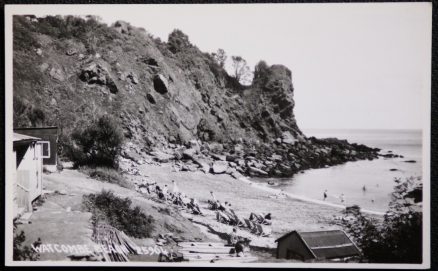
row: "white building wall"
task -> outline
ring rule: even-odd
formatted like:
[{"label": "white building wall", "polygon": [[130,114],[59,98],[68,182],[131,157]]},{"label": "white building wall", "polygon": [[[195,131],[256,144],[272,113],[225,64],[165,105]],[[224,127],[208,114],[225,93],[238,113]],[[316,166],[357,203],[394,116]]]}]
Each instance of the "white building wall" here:
[{"label": "white building wall", "polygon": [[[42,194],[42,163],[41,152],[42,152],[40,144],[32,143],[28,148],[22,160],[17,169],[16,176],[18,185],[24,187],[24,189],[28,191],[28,200],[32,201]],[[16,188],[21,190],[21,187]]]}]

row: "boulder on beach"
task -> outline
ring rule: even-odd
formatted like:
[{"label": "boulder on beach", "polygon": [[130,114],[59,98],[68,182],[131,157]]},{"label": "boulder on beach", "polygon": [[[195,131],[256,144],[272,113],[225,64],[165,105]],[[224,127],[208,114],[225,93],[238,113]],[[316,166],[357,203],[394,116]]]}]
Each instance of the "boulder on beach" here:
[{"label": "boulder on beach", "polygon": [[129,159],[138,164],[142,164],[143,163],[143,159],[142,159],[141,155],[140,155],[136,152],[131,149],[125,149],[127,150],[122,150],[121,155],[122,153],[122,157],[126,157],[124,158]]},{"label": "boulder on beach", "polygon": [[216,160],[222,161],[226,161],[227,160],[225,155],[211,154],[211,157]]},{"label": "boulder on beach", "polygon": [[213,173],[217,174],[221,174],[226,172],[228,168],[228,162],[224,161],[215,161],[212,166],[212,169]]},{"label": "boulder on beach", "polygon": [[174,156],[160,151],[154,151],[150,153],[150,154],[154,156],[154,160],[158,161],[159,162],[166,163],[170,160],[174,158]]},{"label": "boulder on beach", "polygon": [[249,168],[248,166],[249,173],[252,175],[268,175],[268,173],[267,172],[262,170],[255,167],[250,166]]},{"label": "boulder on beach", "polygon": [[193,159],[194,155],[198,152],[195,149],[191,148],[184,150],[183,153],[183,158],[188,159]]}]

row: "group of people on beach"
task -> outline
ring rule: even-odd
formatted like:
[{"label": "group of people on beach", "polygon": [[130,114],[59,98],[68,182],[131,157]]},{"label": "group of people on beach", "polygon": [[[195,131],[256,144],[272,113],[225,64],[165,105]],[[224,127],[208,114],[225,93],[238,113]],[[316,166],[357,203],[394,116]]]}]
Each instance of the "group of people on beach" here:
[{"label": "group of people on beach", "polygon": [[[340,202],[344,204],[346,204],[346,201],[344,193],[341,193],[339,197]],[[323,200],[325,201],[327,199],[328,195],[328,190],[326,189],[323,194]]]},{"label": "group of people on beach", "polygon": [[[216,211],[216,218],[219,222],[230,225],[247,229],[254,234],[262,236],[267,236],[271,233],[270,229],[264,227],[272,224],[271,219],[271,213],[265,214],[252,212],[248,219],[239,217],[231,207],[231,203],[226,201],[222,202],[215,197],[213,191],[210,192],[211,198],[208,202],[208,209]],[[199,215],[204,215],[196,199],[194,198],[190,198],[184,193],[180,192],[175,180],[172,180],[172,186],[170,190],[168,185],[161,186],[156,183],[158,182],[148,182],[144,180],[137,186],[137,191],[143,194],[156,195],[158,199],[167,203],[176,205],[191,212],[192,214]]]},{"label": "group of people on beach", "polygon": [[266,236],[270,234],[270,231],[266,228],[262,225],[271,225],[271,213],[265,214],[261,213],[259,214],[255,213],[251,213],[248,219],[243,218],[239,217],[231,207],[231,203],[227,202],[222,203],[221,201],[217,200],[212,190],[210,193],[212,198],[208,202],[210,210],[216,211],[216,218],[219,222],[230,225],[243,228],[249,229],[251,233],[253,233],[257,235]]},{"label": "group of people on beach", "polygon": [[138,191],[144,194],[146,193],[150,195],[153,194],[157,195],[158,199],[165,201],[165,202],[174,204],[184,209],[186,209],[197,215],[204,215],[196,199],[187,197],[187,195],[181,192],[180,192],[175,180],[172,180],[172,188],[170,192],[167,183],[162,187],[155,182],[151,183],[144,181],[138,186]]},{"label": "group of people on beach", "polygon": [[[346,201],[344,193],[341,193],[339,197],[340,202],[344,204],[346,204]],[[328,195],[328,191],[326,188],[325,191],[323,193],[323,200],[325,201],[327,199]],[[367,191],[367,189],[365,185],[363,185],[362,188],[363,193],[366,193]],[[374,199],[371,199],[371,202],[374,203]],[[376,186],[377,187],[379,187],[378,183]]]}]

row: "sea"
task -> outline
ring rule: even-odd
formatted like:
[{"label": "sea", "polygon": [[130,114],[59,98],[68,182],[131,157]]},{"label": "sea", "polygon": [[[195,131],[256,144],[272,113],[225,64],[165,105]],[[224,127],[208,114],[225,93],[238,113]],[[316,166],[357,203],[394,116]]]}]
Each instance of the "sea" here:
[{"label": "sea", "polygon": [[[326,168],[306,170],[295,175],[291,178],[276,178],[266,179],[253,178],[252,181],[289,193],[316,200],[324,200],[323,195],[327,189],[327,197],[325,201],[336,204],[349,205],[358,205],[364,209],[379,212],[384,212],[388,210],[388,206],[397,179],[403,180],[410,177],[422,177],[422,130],[325,130],[313,129],[303,131],[306,136],[314,136],[318,138],[334,137],[340,139],[345,139],[351,143],[358,143],[381,149],[381,153],[385,154],[390,151],[394,154],[402,154],[403,158],[379,158],[371,161],[367,160],[348,162],[344,164]],[[408,160],[414,160],[416,163],[407,163]],[[271,184],[267,184],[269,180]]]}]

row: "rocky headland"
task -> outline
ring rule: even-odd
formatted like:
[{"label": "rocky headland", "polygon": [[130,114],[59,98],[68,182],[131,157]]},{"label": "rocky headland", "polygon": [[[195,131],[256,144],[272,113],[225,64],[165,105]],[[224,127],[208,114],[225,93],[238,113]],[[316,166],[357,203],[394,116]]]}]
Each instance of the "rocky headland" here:
[{"label": "rocky headland", "polygon": [[214,60],[211,54],[202,52],[189,41],[189,37],[179,30],[173,30],[165,43],[144,30],[119,21],[108,27],[91,16],[85,19],[71,16],[37,18],[33,16],[14,16],[14,127],[58,125],[60,132],[60,155],[64,154],[62,147],[71,144],[71,134],[75,128],[85,125],[98,116],[107,114],[113,116],[122,128],[126,139],[121,154],[122,170],[133,171],[139,164],[171,161],[180,171],[203,171],[218,174],[226,173],[236,178],[240,175],[275,177],[285,177],[306,169],[326,167],[356,160],[378,158],[378,149],[333,138],[321,139],[305,136],[297,125],[294,114],[294,90],[291,70],[283,65],[268,65],[262,60],[255,66],[253,82],[248,86],[242,85]]}]

